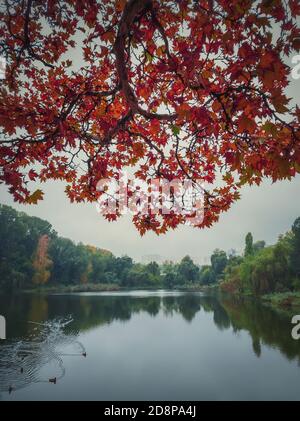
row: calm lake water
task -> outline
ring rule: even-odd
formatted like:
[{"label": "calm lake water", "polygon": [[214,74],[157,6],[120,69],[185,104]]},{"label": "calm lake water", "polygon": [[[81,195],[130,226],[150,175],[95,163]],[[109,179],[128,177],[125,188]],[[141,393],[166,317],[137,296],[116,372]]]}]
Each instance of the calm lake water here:
[{"label": "calm lake water", "polygon": [[0,399],[5,400],[242,400],[300,400],[300,341],[291,339],[291,318],[279,314],[255,301],[222,297],[206,296],[199,293],[186,293],[162,291],[133,291],[135,292],[55,295],[18,295],[10,297],[0,296],[0,312],[7,320],[7,341],[0,341]]}]

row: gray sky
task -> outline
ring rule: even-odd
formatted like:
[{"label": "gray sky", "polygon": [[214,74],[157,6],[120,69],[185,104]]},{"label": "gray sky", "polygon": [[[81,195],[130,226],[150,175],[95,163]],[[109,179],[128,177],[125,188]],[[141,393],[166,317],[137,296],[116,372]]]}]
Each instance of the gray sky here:
[{"label": "gray sky", "polygon": [[143,255],[158,254],[165,258],[177,260],[189,253],[198,263],[208,263],[208,259],[214,248],[221,248],[227,251],[232,248],[239,250],[243,248],[245,235],[251,230],[255,240],[263,239],[270,244],[276,241],[279,234],[288,231],[296,217],[300,216],[300,175],[291,182],[284,181],[273,184],[269,181],[264,182],[261,186],[245,187],[242,191],[242,198],[226,213],[222,214],[220,221],[211,228],[201,230],[186,226],[158,237],[154,234],[148,233],[142,238],[131,222],[130,216],[124,216],[117,222],[108,222],[101,216],[97,212],[94,204],[70,204],[64,193],[64,185],[60,182],[48,182],[42,186],[45,193],[45,199],[38,205],[21,205],[14,203],[5,186],[0,186],[0,202],[10,205],[31,215],[38,216],[48,220],[61,236],[111,250],[116,255],[127,254],[139,261]]}]

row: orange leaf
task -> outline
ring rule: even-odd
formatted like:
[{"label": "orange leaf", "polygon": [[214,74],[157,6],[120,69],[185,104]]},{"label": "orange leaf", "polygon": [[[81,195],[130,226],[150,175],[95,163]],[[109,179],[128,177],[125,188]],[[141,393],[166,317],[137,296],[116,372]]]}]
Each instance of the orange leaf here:
[{"label": "orange leaf", "polygon": [[38,189],[26,199],[25,202],[29,204],[37,204],[38,201],[43,199],[44,192],[42,190]]},{"label": "orange leaf", "polygon": [[244,115],[240,118],[239,123],[239,132],[247,131],[251,133],[252,133],[255,131],[256,125],[255,121],[251,119]]}]

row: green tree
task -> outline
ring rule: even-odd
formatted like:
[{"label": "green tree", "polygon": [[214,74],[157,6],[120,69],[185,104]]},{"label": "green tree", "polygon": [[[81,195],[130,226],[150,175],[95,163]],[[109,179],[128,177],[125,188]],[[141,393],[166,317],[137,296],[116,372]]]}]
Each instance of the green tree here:
[{"label": "green tree", "polygon": [[89,254],[85,246],[80,243],[77,247],[71,240],[64,238],[58,237],[52,241],[49,248],[49,253],[53,263],[50,282],[55,283],[60,283],[65,285],[72,284],[78,284],[84,282],[84,278],[87,273],[91,271],[91,268],[89,271]]},{"label": "green tree", "polygon": [[177,282],[181,284],[187,283],[188,282],[197,282],[199,279],[199,268],[193,261],[190,256],[185,256],[181,261],[177,269]]},{"label": "green tree", "polygon": [[204,267],[203,265],[200,271],[200,280],[201,284],[206,285],[210,284],[214,282],[216,278],[211,266],[205,265]]},{"label": "green tree", "polygon": [[177,280],[177,265],[170,261],[167,261],[162,264],[161,270],[161,274],[164,286],[167,288],[171,289],[175,287]]},{"label": "green tree", "polygon": [[127,281],[128,274],[133,265],[133,262],[131,258],[127,256],[123,256],[121,257],[117,257],[114,262],[114,271],[116,275],[116,279],[122,284],[126,284],[126,279]]},{"label": "green tree", "polygon": [[155,262],[150,262],[146,267],[147,272],[148,272],[153,275],[159,277],[160,275],[160,269],[159,265]]},{"label": "green tree", "polygon": [[33,261],[33,256],[37,248],[39,239],[45,235],[50,238],[54,237],[55,233],[49,223],[38,218],[30,217],[22,212],[18,212],[14,209],[5,205],[0,205],[0,271],[1,275],[0,280],[0,288],[9,290],[18,288],[22,288],[30,286],[34,272]]},{"label": "green tree", "polygon": [[256,242],[253,245],[253,252],[256,253],[263,249],[266,245],[265,241],[261,240]]},{"label": "green tree", "polygon": [[291,259],[291,265],[294,276],[296,276],[299,280],[300,278],[300,217],[298,218],[297,218],[293,224],[292,228],[292,232],[294,236],[292,240],[292,247],[290,259]]},{"label": "green tree", "polygon": [[138,263],[133,265],[131,269],[129,271],[128,276],[126,282],[126,286],[133,288],[136,287],[150,287],[155,285],[155,280],[152,274],[151,274],[146,270],[144,265]]},{"label": "green tree", "polygon": [[228,261],[226,253],[223,250],[215,249],[211,257],[211,265],[214,276],[214,280],[217,281],[222,277]]},{"label": "green tree", "polygon": [[249,256],[253,254],[253,237],[251,233],[250,232],[246,235],[245,242],[245,248],[244,255],[245,257]]}]

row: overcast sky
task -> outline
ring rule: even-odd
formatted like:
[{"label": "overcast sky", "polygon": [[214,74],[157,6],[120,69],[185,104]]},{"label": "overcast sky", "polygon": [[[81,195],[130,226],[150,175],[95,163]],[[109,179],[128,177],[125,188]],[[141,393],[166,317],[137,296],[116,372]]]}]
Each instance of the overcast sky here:
[{"label": "overcast sky", "polygon": [[[280,234],[289,230],[293,222],[300,214],[300,175],[291,182],[284,181],[273,184],[269,181],[264,182],[261,186],[244,187],[241,192],[243,197],[226,213],[221,215],[220,221],[211,228],[201,230],[186,226],[158,237],[154,234],[148,233],[142,238],[133,225],[129,216],[124,216],[116,222],[109,223],[97,213],[95,205],[91,204],[70,204],[64,193],[64,185],[59,182],[49,182],[41,187],[45,193],[44,199],[39,205],[29,205],[25,206],[14,203],[5,186],[0,185],[0,203],[11,205],[17,209],[48,220],[60,235],[74,240],[111,250],[115,255],[122,255],[127,254],[137,260],[141,260],[144,255],[159,254],[164,259],[178,260],[188,254],[201,264],[209,262],[209,257],[215,248],[220,248],[227,251],[233,248],[241,252],[244,246],[244,238],[248,231],[252,232],[255,240],[263,239],[269,244],[274,243]],[[300,102],[300,78],[296,80],[291,79],[291,83],[287,92],[293,104]],[[291,65],[292,56],[287,64]]]},{"label": "overcast sky", "polygon": [[188,253],[199,263],[207,263],[211,252],[216,248],[221,248],[227,251],[232,248],[239,250],[243,248],[244,238],[248,231],[253,233],[255,240],[263,239],[270,244],[275,242],[279,234],[288,231],[296,217],[300,216],[300,175],[291,182],[287,181],[272,184],[268,181],[259,186],[245,187],[242,191],[242,198],[226,213],[221,216],[220,221],[211,228],[201,230],[186,226],[159,237],[151,233],[141,237],[131,222],[130,216],[124,216],[119,221],[110,223],[98,214],[94,204],[70,204],[64,193],[64,185],[59,182],[49,182],[43,185],[45,196],[44,200],[38,205],[21,205],[14,203],[4,186],[0,186],[0,202],[13,206],[17,209],[48,220],[59,234],[68,238],[111,250],[114,254],[119,255],[127,254],[137,260],[148,254],[159,254],[164,258],[178,260]]}]

